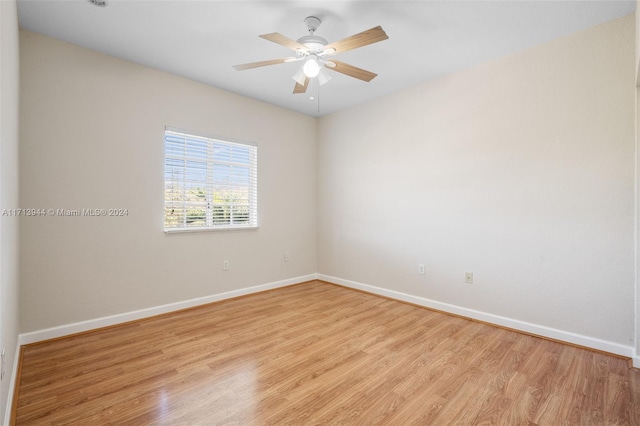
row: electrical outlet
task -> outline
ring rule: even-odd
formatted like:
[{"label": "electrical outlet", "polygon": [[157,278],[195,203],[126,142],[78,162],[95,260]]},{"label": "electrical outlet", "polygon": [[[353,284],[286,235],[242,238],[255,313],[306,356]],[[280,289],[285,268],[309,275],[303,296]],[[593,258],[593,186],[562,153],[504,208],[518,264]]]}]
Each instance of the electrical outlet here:
[{"label": "electrical outlet", "polygon": [[229,262],[228,260],[224,260],[223,263],[223,269],[224,271],[228,271],[230,267]]},{"label": "electrical outlet", "polygon": [[290,259],[289,252],[284,252],[283,258],[284,262],[289,262]]},{"label": "electrical outlet", "polygon": [[419,264],[418,267],[418,272],[420,275],[424,275],[425,273],[425,265],[423,264]]},{"label": "electrical outlet", "polygon": [[0,353],[0,380],[3,380],[5,375],[5,349],[3,348]]},{"label": "electrical outlet", "polygon": [[473,273],[469,272],[465,272],[465,283],[468,284],[473,284]]}]

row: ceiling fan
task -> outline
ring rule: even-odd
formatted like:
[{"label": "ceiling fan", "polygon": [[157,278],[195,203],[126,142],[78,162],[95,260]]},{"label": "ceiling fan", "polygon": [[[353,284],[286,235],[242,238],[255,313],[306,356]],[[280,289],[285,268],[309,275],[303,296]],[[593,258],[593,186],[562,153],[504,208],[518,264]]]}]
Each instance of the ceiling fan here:
[{"label": "ceiling fan", "polygon": [[387,35],[382,28],[378,26],[330,44],[322,37],[314,35],[321,22],[320,18],[309,16],[304,21],[309,32],[309,36],[304,36],[295,41],[279,33],[271,33],[258,36],[286,47],[294,51],[296,56],[237,65],[233,67],[238,71],[265,66],[298,61],[304,61],[303,65],[293,77],[296,82],[293,92],[294,94],[305,93],[311,79],[317,77],[320,85],[324,84],[331,79],[325,69],[337,72],[368,82],[375,78],[378,74],[332,59],[328,59],[329,56],[361,47],[388,39]]}]

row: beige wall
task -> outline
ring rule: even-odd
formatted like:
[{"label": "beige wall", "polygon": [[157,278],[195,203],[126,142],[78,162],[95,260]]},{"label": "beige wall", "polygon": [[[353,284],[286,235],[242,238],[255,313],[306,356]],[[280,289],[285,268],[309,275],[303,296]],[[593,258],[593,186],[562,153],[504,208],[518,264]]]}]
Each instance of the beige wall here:
[{"label": "beige wall", "polygon": [[639,74],[640,68],[640,14],[638,11],[640,4],[640,0],[636,0],[635,24],[635,49],[636,79],[637,83],[640,78],[640,72]]},{"label": "beige wall", "polygon": [[[26,208],[128,208],[128,217],[39,217],[22,219],[20,331],[25,332],[201,297],[305,275],[316,272],[316,201],[315,187],[316,119],[28,32],[21,32],[21,205]],[[163,135],[164,125],[258,143],[259,155],[259,231],[211,232],[167,235],[163,231]],[[228,259],[232,269],[223,273],[222,260]],[[283,251],[289,250],[291,262],[283,263]]]},{"label": "beige wall", "polygon": [[640,100],[640,13],[639,8],[640,4],[640,0],[636,0],[635,23],[635,42],[636,54],[635,58],[636,84],[636,95],[635,99],[636,117],[635,137],[636,147],[635,158],[636,172],[635,205],[636,222],[635,223],[635,239],[636,243],[635,250],[636,261],[635,280],[635,310],[636,314],[635,321],[635,356],[633,360],[635,368],[640,368],[640,271],[637,269],[640,264],[640,210],[638,204],[638,199],[640,195],[640,175],[638,172],[640,165],[640,110],[639,106]]},{"label": "beige wall", "polygon": [[[318,264],[320,273],[628,346],[632,346],[634,325],[634,19],[632,15],[418,86],[350,110],[327,116],[319,120],[318,163]],[[464,272],[474,272],[474,285],[464,284]],[[418,275],[418,263],[426,264],[426,276]]]},{"label": "beige wall", "polygon": [[[18,25],[15,1],[1,1],[0,6],[0,210],[18,208],[18,142],[19,76]],[[8,216],[0,216],[0,346],[6,350],[5,376],[1,384],[0,401],[0,421],[4,421],[7,408],[5,404],[8,400],[18,337],[18,218]]]},{"label": "beige wall", "polygon": [[[640,173],[638,173],[640,166],[640,108],[638,108],[640,100],[640,84],[635,87],[635,97],[636,103],[635,115],[636,121],[635,132],[635,167],[636,171],[635,182],[635,257],[635,350],[635,355],[633,359],[633,367],[640,368],[640,271],[637,269],[640,264],[640,209],[638,204],[638,200],[640,195]],[[636,22],[636,31],[638,31],[638,27]],[[638,15],[638,9],[635,14]]]}]

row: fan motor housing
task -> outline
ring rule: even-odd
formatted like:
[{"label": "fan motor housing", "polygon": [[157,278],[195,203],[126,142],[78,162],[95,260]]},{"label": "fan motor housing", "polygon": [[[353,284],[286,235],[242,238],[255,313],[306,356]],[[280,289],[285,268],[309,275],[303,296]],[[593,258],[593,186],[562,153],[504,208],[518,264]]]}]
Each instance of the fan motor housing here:
[{"label": "fan motor housing", "polygon": [[319,36],[310,35],[308,36],[304,36],[298,39],[297,42],[304,45],[306,47],[315,52],[320,51],[328,44],[327,40]]}]

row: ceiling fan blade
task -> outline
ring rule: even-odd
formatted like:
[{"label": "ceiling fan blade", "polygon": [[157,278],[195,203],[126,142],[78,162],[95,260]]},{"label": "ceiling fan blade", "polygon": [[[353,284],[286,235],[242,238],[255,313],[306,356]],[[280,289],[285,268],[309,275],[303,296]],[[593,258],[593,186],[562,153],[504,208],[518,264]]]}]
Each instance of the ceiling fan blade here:
[{"label": "ceiling fan blade", "polygon": [[328,53],[338,53],[348,51],[374,43],[385,40],[389,38],[381,26],[378,26],[362,32],[333,43],[328,44],[323,50]]},{"label": "ceiling fan blade", "polygon": [[296,82],[293,92],[294,94],[298,94],[305,93],[307,89],[309,84],[310,78],[306,77],[305,76],[304,84],[302,85]]},{"label": "ceiling fan blade", "polygon": [[290,58],[285,58],[270,60],[256,62],[244,64],[235,65],[232,67],[238,71],[265,66],[278,64],[293,61],[298,59],[292,57]]},{"label": "ceiling fan blade", "polygon": [[307,49],[305,46],[292,39],[289,38],[279,33],[268,33],[270,34],[265,34],[258,36],[264,39],[268,40],[286,47],[295,51],[300,50],[306,51]]},{"label": "ceiling fan blade", "polygon": [[[335,71],[364,81],[369,82],[378,75],[371,72],[333,59],[331,61],[327,61],[327,69]],[[332,64],[336,64],[333,67]]]}]

